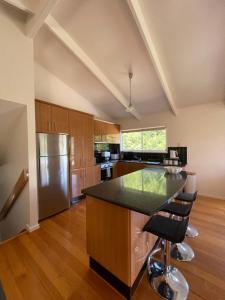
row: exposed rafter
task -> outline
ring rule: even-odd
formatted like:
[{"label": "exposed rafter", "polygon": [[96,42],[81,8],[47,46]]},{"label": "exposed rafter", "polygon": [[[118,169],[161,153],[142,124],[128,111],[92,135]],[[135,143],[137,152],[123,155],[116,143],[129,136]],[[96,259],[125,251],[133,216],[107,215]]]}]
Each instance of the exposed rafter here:
[{"label": "exposed rafter", "polygon": [[176,116],[177,114],[177,109],[171,92],[162,66],[157,52],[152,38],[147,25],[146,21],[139,3],[138,0],[127,0],[127,2],[129,6],[134,18],[139,30],[144,42],[150,57],[152,61],[156,71],[167,98],[172,111]]},{"label": "exposed rafter", "polygon": [[34,5],[32,5],[34,4],[29,2],[31,1],[21,0],[4,0],[2,1],[22,11],[31,15],[34,13],[35,9]]},{"label": "exposed rafter", "polygon": [[58,0],[46,0],[41,3],[40,4],[38,8],[36,13],[29,19],[26,25],[26,33],[28,37],[33,38],[39,30],[44,23],[46,19],[50,13],[54,6],[56,4]]},{"label": "exposed rafter", "polygon": [[[102,71],[91,59],[78,44],[68,33],[52,16],[48,16],[45,22],[49,28],[62,43],[81,61],[92,73],[111,93],[115,98],[118,102],[119,102],[127,109],[129,106],[129,102],[128,100],[106,76]],[[130,112],[135,118],[140,119],[139,115],[136,111],[132,111]]]}]

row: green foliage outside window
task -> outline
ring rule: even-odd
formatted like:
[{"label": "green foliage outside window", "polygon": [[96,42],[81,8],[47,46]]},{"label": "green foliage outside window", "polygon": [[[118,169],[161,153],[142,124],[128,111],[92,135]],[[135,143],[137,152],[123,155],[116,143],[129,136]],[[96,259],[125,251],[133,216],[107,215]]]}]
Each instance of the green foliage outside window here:
[{"label": "green foliage outside window", "polygon": [[122,147],[123,151],[141,151],[145,152],[156,151],[165,151],[166,149],[166,129],[153,129],[151,130],[136,131],[128,132],[123,132],[122,135]]}]

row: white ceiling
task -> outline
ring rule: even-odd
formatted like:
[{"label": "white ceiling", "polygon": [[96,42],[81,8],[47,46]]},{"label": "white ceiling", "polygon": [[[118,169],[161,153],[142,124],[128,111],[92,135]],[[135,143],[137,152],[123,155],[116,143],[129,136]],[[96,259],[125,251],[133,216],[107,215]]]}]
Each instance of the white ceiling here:
[{"label": "white ceiling", "polygon": [[173,0],[168,1],[160,0],[139,0],[149,29],[153,35],[155,44],[162,63],[166,71],[169,85],[173,93],[177,107],[182,107],[216,101],[225,101],[225,0],[185,0],[181,1]]},{"label": "white ceiling", "polygon": [[[87,1],[71,0],[60,1],[53,10],[52,15],[57,21],[72,37],[120,91],[125,97],[129,98],[129,86],[128,71],[132,69],[134,76],[132,82],[132,94],[133,104],[140,114],[146,114],[168,110],[169,108],[164,92],[161,86],[136,25],[125,1],[117,0],[112,1],[98,0]],[[46,68],[60,78],[71,87],[92,102],[96,103],[100,103],[100,109],[114,118],[119,118],[128,116],[124,109],[104,87],[101,83],[94,78],[87,69],[83,67],[76,57],[72,54],[50,33],[42,29],[35,39],[35,59]],[[75,79],[79,76],[79,80]]]},{"label": "white ceiling", "polygon": [[[128,71],[132,70],[134,74],[132,89],[133,104],[140,115],[147,115],[153,113],[171,110],[166,94],[171,98],[177,108],[211,102],[225,101],[225,0],[186,0],[180,1],[146,0],[59,0],[50,14],[59,25],[82,49],[103,74],[109,79],[114,87],[129,100],[129,88]],[[61,41],[44,25],[38,33],[34,41],[35,59],[41,65],[100,109],[114,119],[130,116],[105,86],[90,71],[65,44]],[[145,27],[150,38],[152,49],[156,50],[156,56],[151,57],[143,40],[140,23],[134,16],[131,3],[139,4],[140,10],[138,17],[145,21]],[[161,69],[160,80],[153,66],[157,66],[157,62]],[[162,77],[170,92],[161,84]],[[41,3],[45,0],[37,0]],[[154,61],[157,56],[158,62]]]}]

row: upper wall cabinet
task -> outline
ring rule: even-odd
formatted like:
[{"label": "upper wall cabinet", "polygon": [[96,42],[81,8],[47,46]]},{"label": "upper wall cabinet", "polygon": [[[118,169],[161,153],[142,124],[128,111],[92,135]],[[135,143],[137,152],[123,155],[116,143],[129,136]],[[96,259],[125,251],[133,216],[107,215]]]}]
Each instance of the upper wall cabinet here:
[{"label": "upper wall cabinet", "polygon": [[50,132],[51,128],[51,105],[36,101],[35,102],[35,106],[36,124],[36,132]]},{"label": "upper wall cabinet", "polygon": [[36,132],[53,133],[68,133],[69,131],[69,113],[67,109],[54,105],[38,101],[35,101],[36,124]]},{"label": "upper wall cabinet", "polygon": [[52,106],[51,108],[52,118],[52,132],[61,133],[68,133],[69,131],[69,113],[68,109],[56,106]]},{"label": "upper wall cabinet", "polygon": [[101,142],[119,144],[120,142],[120,126],[116,124],[113,124],[97,120],[94,120],[94,138],[95,142]]}]

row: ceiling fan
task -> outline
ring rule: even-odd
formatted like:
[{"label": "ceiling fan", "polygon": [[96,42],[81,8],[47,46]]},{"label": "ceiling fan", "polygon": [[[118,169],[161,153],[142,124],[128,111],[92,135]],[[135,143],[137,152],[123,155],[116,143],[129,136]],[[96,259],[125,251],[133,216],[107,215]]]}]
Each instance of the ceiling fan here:
[{"label": "ceiling fan", "polygon": [[136,110],[132,105],[131,89],[131,86],[133,74],[134,73],[130,72],[128,73],[129,77],[130,89],[130,96],[129,101],[130,99],[128,107],[126,107],[126,110],[125,108],[126,112],[127,112],[131,113],[136,111]]}]

